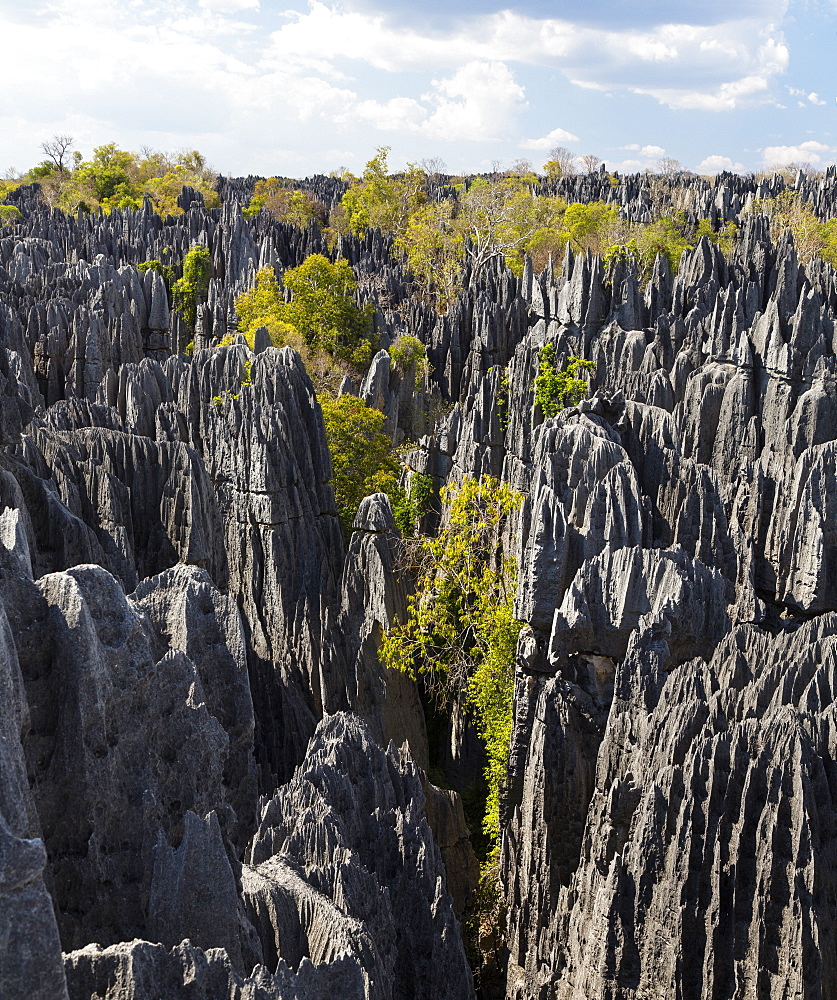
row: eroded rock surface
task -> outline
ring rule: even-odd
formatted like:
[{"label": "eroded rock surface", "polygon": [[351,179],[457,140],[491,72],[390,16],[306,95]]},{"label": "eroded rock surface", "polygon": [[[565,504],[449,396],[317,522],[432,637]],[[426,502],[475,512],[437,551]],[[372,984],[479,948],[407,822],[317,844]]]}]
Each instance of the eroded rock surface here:
[{"label": "eroded rock surface", "polygon": [[[256,179],[220,179],[223,208],[208,212],[196,192],[183,190],[180,216],[161,219],[150,209],[75,219],[45,208],[33,187],[12,193],[24,219],[0,238],[0,995],[11,1000],[159,1000],[466,998],[473,994],[457,920],[477,878],[459,797],[426,781],[432,748],[414,682],[379,666],[380,633],[404,615],[410,582],[387,498],[377,494],[362,503],[347,550],[337,517],[322,418],[311,381],[295,352],[235,337],[235,299],[265,266],[280,274],[326,246],[320,233],[242,214]],[[833,714],[837,585],[837,279],[822,260],[802,265],[792,240],[748,208],[787,189],[785,178],[619,178],[596,172],[543,187],[572,201],[606,200],[636,223],[678,205],[690,221],[739,219],[742,236],[727,259],[708,239],[684,255],[676,275],[661,256],[644,287],[632,261],[567,251],[561,266],[515,276],[498,258],[472,274],[443,317],[418,297],[389,236],[341,237],[335,250],[356,268],[360,301],[374,303],[379,351],[365,379],[343,382],[384,413],[392,441],[412,440],[409,469],[432,477],[434,500],[421,525],[436,526],[438,488],[465,475],[497,475],[524,494],[502,542],[518,564],[519,643],[508,779],[501,808],[508,998],[634,1000],[655,994],[701,1000],[837,996]],[[594,360],[589,399],[545,421],[533,398],[540,349]],[[157,272],[136,265],[167,253],[179,261],[194,242],[208,247],[212,277],[191,332]],[[479,773],[469,721],[457,710],[449,725],[448,772]],[[821,219],[836,214],[834,168],[818,179],[799,174],[793,187]],[[394,364],[388,348],[405,332],[426,344],[430,371],[424,381]],[[320,176],[300,183],[329,207],[338,204],[345,182]],[[457,197],[443,177],[428,186],[431,197]]]}]

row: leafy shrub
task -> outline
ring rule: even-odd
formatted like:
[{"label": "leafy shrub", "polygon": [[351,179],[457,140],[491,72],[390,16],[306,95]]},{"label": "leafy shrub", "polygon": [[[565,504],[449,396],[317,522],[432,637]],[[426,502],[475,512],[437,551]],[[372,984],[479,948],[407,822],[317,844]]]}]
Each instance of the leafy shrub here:
[{"label": "leafy shrub", "polygon": [[327,211],[324,205],[305,191],[293,188],[293,181],[283,178],[273,177],[257,181],[250,202],[243,212],[245,218],[252,218],[263,209],[268,211],[272,217],[283,222],[292,224],[305,229],[314,220],[324,226],[327,219]]},{"label": "leafy shrub", "polygon": [[171,288],[175,280],[175,269],[171,265],[167,265],[157,259],[151,259],[138,264],[138,268],[143,274],[150,270],[160,273],[166,284],[167,288]]},{"label": "leafy shrub", "polygon": [[197,304],[205,298],[211,274],[211,262],[208,249],[201,245],[195,245],[187,252],[183,262],[183,276],[175,282],[172,288],[174,307],[179,310],[189,331],[194,334],[197,315]]},{"label": "leafy shrub", "polygon": [[510,388],[510,383],[508,369],[505,367],[499,380],[496,402],[498,421],[502,430],[507,430],[510,420],[509,402]]},{"label": "leafy shrub", "polygon": [[385,417],[379,410],[369,407],[357,397],[347,394],[335,400],[327,396],[320,398],[326,434],[332,461],[333,485],[339,518],[347,539],[351,536],[353,521],[361,502],[367,496],[380,491],[389,495],[394,513],[398,510],[402,512],[399,529],[408,534],[409,526],[404,520],[410,516],[408,498],[400,484],[400,467],[389,438],[383,432]]},{"label": "leafy shrub", "polygon": [[439,702],[449,702],[464,693],[474,711],[477,728],[485,744],[488,760],[485,775],[489,794],[482,827],[495,841],[499,831],[499,796],[506,772],[511,729],[515,646],[522,623],[513,618],[513,599],[516,586],[516,564],[512,558],[496,558],[499,535],[505,519],[520,506],[522,495],[507,485],[489,477],[478,479],[466,477],[460,485],[444,487],[440,495],[450,514],[438,537],[422,539],[418,551],[419,562],[415,592],[408,600],[407,621],[395,624],[382,641],[381,656],[385,665],[411,674],[423,673]]},{"label": "leafy shrub", "polygon": [[425,379],[429,373],[429,368],[426,345],[413,335],[400,335],[389,349],[390,358],[400,373],[405,376],[411,373],[413,374],[415,391],[419,392],[423,387]]},{"label": "leafy shrub", "polygon": [[388,160],[389,147],[380,147],[373,158],[367,162],[362,179],[355,182],[345,194],[342,201],[348,227],[355,235],[362,237],[368,228],[377,227],[397,234],[403,231],[411,214],[424,204],[426,197],[424,189],[425,175],[419,167],[410,164],[403,174],[396,176],[388,176]]},{"label": "leafy shrub", "polygon": [[21,212],[16,206],[8,205],[0,205],[0,226],[10,225],[21,218]]},{"label": "leafy shrub", "polygon": [[177,215],[183,212],[176,202],[184,185],[199,190],[208,208],[219,207],[220,199],[213,187],[215,176],[206,166],[205,158],[196,150],[171,155],[150,151],[139,154],[122,150],[112,142],[95,148],[91,160],[84,160],[80,153],[73,154],[73,169],[59,169],[56,163],[46,160],[28,172],[25,181],[40,183],[43,196],[49,205],[70,212],[98,210],[109,212],[115,209],[139,209],[142,205],[144,196],[149,195],[155,211],[163,215]]},{"label": "leafy shrub", "polygon": [[274,342],[294,345],[294,338],[301,337],[309,348],[322,350],[361,369],[368,365],[372,352],[371,319],[374,307],[370,304],[361,309],[354,300],[357,283],[350,265],[344,258],[333,263],[321,254],[312,254],[298,267],[285,271],[284,284],[294,295],[287,303],[272,269],[259,270],[255,287],[237,298],[236,305],[242,332],[251,333],[261,325],[267,328]]},{"label": "leafy shrub", "polygon": [[577,405],[585,396],[588,388],[587,381],[577,376],[581,370],[595,368],[594,362],[571,356],[568,360],[566,370],[562,371],[557,370],[554,346],[547,344],[539,351],[539,371],[534,381],[535,402],[545,419],[555,416],[562,408]]}]

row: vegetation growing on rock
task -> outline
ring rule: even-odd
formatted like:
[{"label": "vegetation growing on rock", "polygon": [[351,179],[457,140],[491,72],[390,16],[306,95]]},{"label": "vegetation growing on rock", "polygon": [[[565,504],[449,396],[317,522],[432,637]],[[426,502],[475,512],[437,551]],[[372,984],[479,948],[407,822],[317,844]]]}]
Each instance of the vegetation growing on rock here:
[{"label": "vegetation growing on rock", "polygon": [[573,356],[568,357],[566,368],[558,371],[554,346],[548,343],[539,352],[538,373],[534,381],[534,395],[535,403],[544,419],[555,416],[561,409],[578,404],[584,397],[588,389],[587,380],[578,376],[583,370],[593,370],[595,366],[594,362]]},{"label": "vegetation growing on rock", "polygon": [[488,757],[486,776],[488,799],[483,827],[492,838],[497,836],[499,820],[499,797],[507,762],[510,734],[515,645],[522,623],[514,620],[513,599],[516,586],[516,564],[514,558],[497,554],[504,522],[521,507],[522,495],[496,479],[466,477],[461,484],[443,487],[440,498],[447,515],[438,536],[421,538],[417,551],[416,591],[408,600],[407,620],[394,626],[383,639],[382,656],[385,666],[425,677],[441,703],[459,700],[464,696],[473,709]]}]

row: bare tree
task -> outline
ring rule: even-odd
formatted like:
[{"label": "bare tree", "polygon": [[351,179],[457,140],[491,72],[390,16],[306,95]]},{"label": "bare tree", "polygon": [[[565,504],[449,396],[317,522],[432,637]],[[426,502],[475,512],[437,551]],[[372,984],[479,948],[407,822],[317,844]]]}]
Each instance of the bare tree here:
[{"label": "bare tree", "polygon": [[670,177],[681,172],[681,163],[677,160],[671,157],[664,156],[659,160],[657,165],[659,172],[665,176]]},{"label": "bare tree", "polygon": [[65,161],[70,149],[74,143],[74,139],[70,136],[65,134],[56,134],[50,140],[42,142],[40,148],[55,165],[57,169],[60,173],[64,173],[66,169]]},{"label": "bare tree", "polygon": [[567,147],[557,146],[550,149],[549,154],[550,160],[558,163],[560,167],[561,176],[568,176],[576,174],[576,157]]},{"label": "bare tree", "polygon": [[496,257],[503,257],[524,245],[531,235],[531,226],[519,217],[518,204],[514,196],[518,189],[508,179],[496,178],[488,182],[473,185],[461,202],[458,224],[463,235],[467,237],[466,252],[472,264],[472,281],[490,260]]},{"label": "bare tree", "polygon": [[581,158],[585,173],[590,173],[597,172],[601,165],[601,161],[599,157],[594,154],[584,154]]},{"label": "bare tree", "polygon": [[531,174],[534,168],[531,160],[521,157],[512,162],[509,173],[515,175],[522,175]]},{"label": "bare tree", "polygon": [[430,180],[435,183],[439,183],[442,177],[447,174],[447,165],[443,158],[437,156],[422,159],[419,164],[421,168]]}]

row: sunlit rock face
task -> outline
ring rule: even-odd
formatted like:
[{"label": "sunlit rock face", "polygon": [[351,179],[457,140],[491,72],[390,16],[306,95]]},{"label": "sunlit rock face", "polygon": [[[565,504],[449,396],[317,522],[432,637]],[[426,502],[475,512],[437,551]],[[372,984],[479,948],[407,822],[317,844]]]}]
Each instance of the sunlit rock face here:
[{"label": "sunlit rock face", "polygon": [[[381,633],[406,615],[412,580],[387,496],[365,498],[346,541],[337,514],[323,421],[311,378],[295,351],[235,338],[235,299],[265,266],[280,274],[314,252],[330,252],[319,233],[241,214],[254,179],[220,179],[221,210],[185,190],[178,218],[139,211],[76,219],[46,209],[32,188],[14,193],[24,218],[0,240],[0,996],[13,1000],[331,1000],[455,1000],[475,995],[461,931],[478,877],[459,792],[484,766],[472,723],[458,710],[428,733],[420,687],[378,661]],[[379,349],[366,376],[343,383],[385,414],[385,431],[435,489],[466,476],[498,476],[524,495],[499,544],[517,563],[516,615],[520,619],[511,744],[501,807],[500,872],[505,905],[503,941],[493,955],[508,998],[827,998],[837,994],[833,728],[837,629],[837,282],[828,264],[800,264],[792,239],[742,212],[752,198],[776,196],[785,182],[722,177],[673,181],[690,220],[740,218],[741,238],[728,258],[706,239],[684,255],[676,275],[661,256],[643,281],[631,261],[567,252],[562,264],[516,276],[496,258],[470,280],[443,316],[421,296],[386,234],[340,238],[335,249],[356,268],[360,299],[374,302]],[[588,399],[544,421],[532,388],[543,345],[596,362]],[[186,329],[159,273],[136,266],[167,251],[179,260],[194,242],[208,247],[212,273],[194,332]],[[646,179],[592,174],[551,183],[569,201],[607,200],[640,224],[658,208]],[[401,374],[386,350],[405,332],[427,344],[430,373],[423,386]],[[796,185],[821,218],[835,213],[834,173]],[[330,177],[305,182],[326,207],[337,205],[346,185]],[[427,774],[437,765],[451,787],[435,788]]]}]

